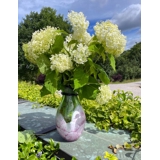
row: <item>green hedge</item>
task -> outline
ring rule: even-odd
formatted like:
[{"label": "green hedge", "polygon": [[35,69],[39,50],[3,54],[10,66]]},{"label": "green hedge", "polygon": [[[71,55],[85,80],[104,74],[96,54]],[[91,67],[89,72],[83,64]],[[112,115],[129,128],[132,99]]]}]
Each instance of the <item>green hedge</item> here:
[{"label": "green hedge", "polygon": [[55,95],[50,94],[43,97],[41,97],[40,92],[40,88],[41,90],[42,86],[29,82],[23,81],[19,81],[18,84],[18,98],[20,98],[31,101],[31,102],[35,102],[39,103],[43,105],[45,105],[56,108],[57,107],[58,107],[61,101],[61,95],[57,93],[53,94]]}]

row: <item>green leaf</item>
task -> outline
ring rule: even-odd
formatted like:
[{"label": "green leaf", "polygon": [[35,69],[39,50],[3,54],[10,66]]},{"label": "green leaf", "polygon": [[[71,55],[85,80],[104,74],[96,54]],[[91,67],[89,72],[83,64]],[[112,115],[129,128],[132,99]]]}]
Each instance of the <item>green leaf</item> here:
[{"label": "green leaf", "polygon": [[99,50],[96,45],[95,43],[92,43],[88,48],[90,52],[99,52]]},{"label": "green leaf", "polygon": [[50,62],[46,55],[42,54],[42,56],[41,54],[37,60],[37,65],[41,73],[43,74],[48,73],[46,72],[50,70]]},{"label": "green leaf", "polygon": [[98,81],[93,77],[91,76],[89,76],[89,79],[88,84],[94,84],[99,85]]},{"label": "green leaf", "polygon": [[19,143],[23,143],[26,142],[24,143],[32,142],[37,138],[34,136],[34,132],[31,130],[25,130],[23,131],[19,131],[18,134],[18,141]]},{"label": "green leaf", "polygon": [[111,54],[107,55],[109,56],[110,64],[114,71],[116,70],[115,67],[115,59],[113,55]]},{"label": "green leaf", "polygon": [[74,157],[73,156],[71,160],[78,160]]},{"label": "green leaf", "polygon": [[44,85],[40,91],[41,95],[41,97],[42,97],[51,93],[51,92],[47,90],[45,86]]},{"label": "green leaf", "polygon": [[18,132],[18,142],[20,143],[24,143],[25,141],[25,136],[22,132]]},{"label": "green leaf", "polygon": [[96,98],[97,94],[99,91],[98,89],[99,85],[91,84],[90,85],[86,85],[82,87],[79,91],[79,98],[82,99],[84,98],[93,100],[94,99]]},{"label": "green leaf", "polygon": [[99,113],[96,115],[100,118],[103,118],[105,116],[103,114]]},{"label": "green leaf", "polygon": [[63,44],[64,40],[62,35],[57,35],[55,39],[55,41],[52,47],[51,46],[51,50],[54,52],[52,53],[59,53],[63,48]]},{"label": "green leaf", "polygon": [[39,159],[35,156],[37,155],[32,155],[34,154],[30,155],[27,159],[28,160],[37,160]]},{"label": "green leaf", "polygon": [[96,64],[97,71],[98,70],[100,73],[99,72],[98,76],[103,83],[107,85],[110,83],[110,80],[108,76],[102,67]]},{"label": "green leaf", "polygon": [[97,73],[95,64],[90,57],[89,59],[88,57],[88,61],[86,63],[86,67],[88,64],[89,68],[88,66],[90,73],[91,76],[93,73],[95,79],[97,77]]},{"label": "green leaf", "polygon": [[126,142],[124,144],[124,148],[129,150],[132,149],[132,145]]},{"label": "green leaf", "polygon": [[100,156],[99,156],[94,159],[96,160],[102,160]]},{"label": "green leaf", "polygon": [[63,34],[68,35],[68,33],[66,31],[62,30],[58,30],[55,32]]},{"label": "green leaf", "polygon": [[57,89],[58,77],[55,71],[53,71],[48,74],[46,76],[44,85],[47,90],[51,93],[54,94]]},{"label": "green leaf", "polygon": [[79,67],[80,68],[76,68],[76,70],[74,72],[74,89],[77,89],[82,87],[88,83],[89,75],[86,73],[85,73],[83,69]]},{"label": "green leaf", "polygon": [[56,156],[55,156],[50,159],[51,160],[57,160]]},{"label": "green leaf", "polygon": [[79,43],[78,42],[77,40],[71,40],[68,44],[68,46],[75,43]]},{"label": "green leaf", "polygon": [[105,72],[102,72],[98,74],[98,76],[103,83],[107,85],[109,84],[110,80],[108,76]]}]

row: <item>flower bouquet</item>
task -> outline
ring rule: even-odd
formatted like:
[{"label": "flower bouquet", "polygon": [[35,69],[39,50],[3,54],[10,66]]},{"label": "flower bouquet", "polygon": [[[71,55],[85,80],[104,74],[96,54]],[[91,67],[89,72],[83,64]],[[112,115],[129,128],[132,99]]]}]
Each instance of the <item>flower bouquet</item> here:
[{"label": "flower bouquet", "polygon": [[[41,73],[46,75],[44,84],[41,90],[41,95],[54,94],[58,90],[62,90],[65,95],[69,91],[69,95],[73,95],[77,94],[80,100],[84,98],[88,99],[95,100],[101,105],[105,104],[112,97],[112,93],[108,86],[110,81],[108,76],[105,71],[97,62],[101,59],[104,61],[108,58],[113,69],[115,70],[115,56],[119,56],[124,51],[126,43],[126,37],[122,34],[117,25],[113,24],[109,21],[102,22],[98,23],[94,26],[95,35],[90,35],[87,30],[89,23],[86,18],[82,12],[77,13],[77,12],[72,11],[68,13],[68,19],[72,27],[72,34],[69,34],[64,31],[54,27],[48,26],[46,28],[36,31],[33,33],[31,41],[26,44],[23,44],[23,50],[27,59],[32,63],[37,65]],[[65,126],[61,129],[66,131],[63,135],[64,138],[68,133],[68,128],[72,128],[71,132],[75,132],[79,129],[77,125],[81,126],[80,131],[81,133],[84,126],[79,119],[75,119],[74,117],[83,117],[78,106],[77,112],[76,110],[73,114],[73,110],[67,109],[69,113],[66,116],[65,112],[59,119],[61,120],[60,123],[57,123],[57,126]],[[71,99],[63,99],[65,103]],[[74,138],[73,139],[73,135],[71,135],[73,141],[78,137]],[[64,109],[59,112],[61,115]],[[69,121],[72,121],[72,124],[69,124]],[[74,106],[75,102],[70,105]]]},{"label": "flower bouquet", "polygon": [[41,73],[46,75],[45,82],[41,91],[42,96],[50,93],[54,94],[56,90],[63,90],[65,86],[70,86],[76,92],[77,92],[80,99],[86,98],[87,99],[95,99],[101,104],[105,104],[110,96],[110,93],[107,85],[108,85],[110,81],[105,71],[101,66],[96,63],[99,59],[103,59],[104,62],[108,58],[113,69],[115,70],[115,62],[114,57],[120,55],[124,51],[126,43],[126,37],[122,34],[117,25],[113,24],[109,21],[102,22],[98,23],[94,26],[95,35],[90,36],[87,30],[89,23],[86,18],[82,12],[79,13],[72,11],[68,13],[68,19],[71,24],[73,29],[73,33],[68,35],[65,31],[52,27],[48,26],[45,28],[37,31],[33,33],[31,41],[26,44],[23,44],[23,50],[27,59],[32,63],[37,65]]}]

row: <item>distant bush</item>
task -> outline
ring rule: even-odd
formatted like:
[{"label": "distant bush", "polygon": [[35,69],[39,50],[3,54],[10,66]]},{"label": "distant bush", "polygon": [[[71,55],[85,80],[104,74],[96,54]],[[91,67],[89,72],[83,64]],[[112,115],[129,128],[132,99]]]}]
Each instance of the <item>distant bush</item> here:
[{"label": "distant bush", "polygon": [[18,84],[18,97],[24,99],[28,100],[32,102],[36,102],[41,104],[43,105],[47,105],[55,108],[58,107],[61,101],[61,95],[57,93],[53,94],[55,95],[49,94],[45,96],[41,97],[40,88],[41,90],[42,86],[33,83],[33,85],[31,82],[19,81]]},{"label": "distant bush", "polygon": [[111,76],[111,78],[113,82],[117,81],[121,82],[122,80],[122,75],[118,73],[119,74],[115,74]]},{"label": "distant bush", "polygon": [[41,74],[37,77],[36,82],[38,84],[43,85],[44,84],[45,76],[44,74]]}]

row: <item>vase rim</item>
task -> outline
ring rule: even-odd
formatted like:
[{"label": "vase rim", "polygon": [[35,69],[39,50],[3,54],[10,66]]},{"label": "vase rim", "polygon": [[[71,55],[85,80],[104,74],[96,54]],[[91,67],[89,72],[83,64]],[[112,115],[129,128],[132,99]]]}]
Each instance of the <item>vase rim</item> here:
[{"label": "vase rim", "polygon": [[72,93],[62,92],[62,95],[73,96],[77,96],[79,94],[75,93]]}]

